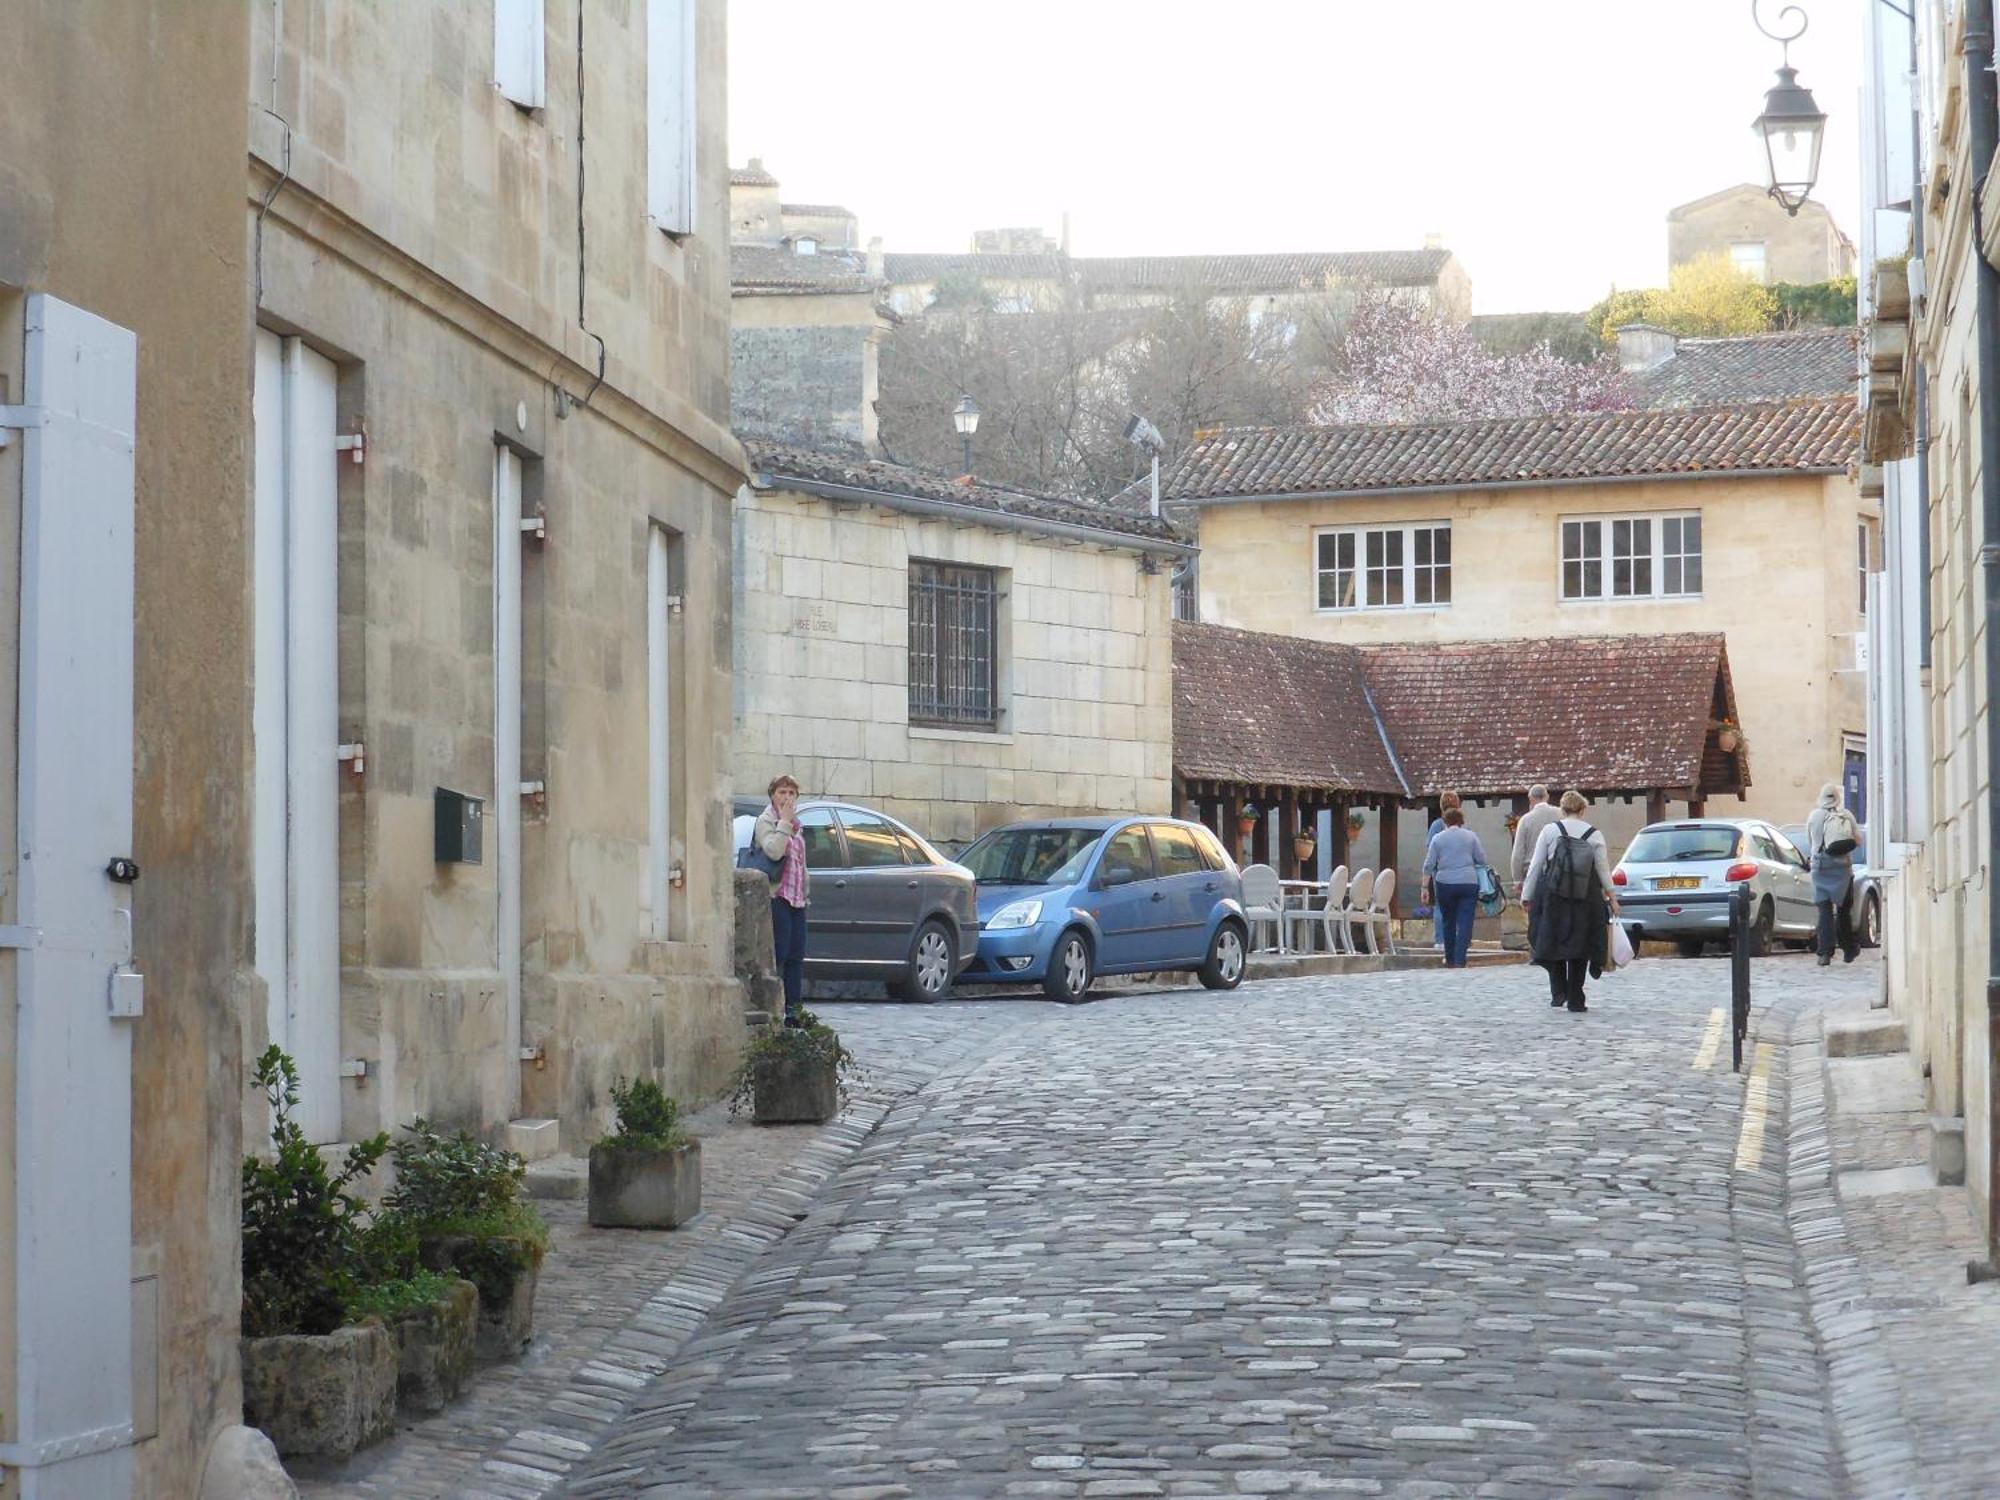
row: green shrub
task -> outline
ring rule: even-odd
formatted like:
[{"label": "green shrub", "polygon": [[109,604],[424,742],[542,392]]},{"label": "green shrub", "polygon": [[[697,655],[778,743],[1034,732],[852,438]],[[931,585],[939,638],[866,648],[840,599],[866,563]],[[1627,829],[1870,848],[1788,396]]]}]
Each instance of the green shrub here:
[{"label": "green shrub", "polygon": [[338,1171],[333,1173],[292,1116],[298,1102],[298,1075],[292,1060],[275,1044],[259,1058],[251,1083],[269,1099],[273,1120],[271,1157],[246,1156],[241,1164],[243,1331],[247,1337],[327,1333],[342,1325],[365,1273],[361,1250],[363,1199],[350,1189],[378,1163],[389,1146],[386,1134],[350,1146]]},{"label": "green shrub", "polygon": [[611,1095],[617,1117],[617,1131],[603,1142],[608,1145],[649,1149],[668,1149],[686,1144],[688,1137],[679,1124],[679,1105],[651,1079],[637,1079],[628,1084],[622,1077],[613,1084]]},{"label": "green shrub", "polygon": [[799,1023],[758,1036],[743,1053],[728,1101],[732,1115],[753,1104],[757,1072],[763,1063],[783,1059],[834,1064],[840,1099],[844,1105],[849,1097],[850,1081],[861,1076],[857,1060],[841,1042],[836,1032],[803,1007],[797,1012]]},{"label": "green shrub", "polygon": [[402,1279],[378,1282],[360,1287],[349,1300],[348,1311],[351,1320],[374,1316],[391,1322],[405,1312],[437,1302],[444,1298],[457,1278],[434,1271],[419,1269]]},{"label": "green shrub", "polygon": [[490,1305],[503,1301],[519,1272],[545,1255],[550,1240],[546,1223],[520,1192],[526,1164],[517,1153],[485,1145],[465,1131],[443,1136],[420,1116],[391,1148],[398,1181],[385,1197],[385,1210],[368,1234],[372,1270],[384,1274],[417,1264],[434,1271],[451,1271],[479,1285],[482,1300]]}]

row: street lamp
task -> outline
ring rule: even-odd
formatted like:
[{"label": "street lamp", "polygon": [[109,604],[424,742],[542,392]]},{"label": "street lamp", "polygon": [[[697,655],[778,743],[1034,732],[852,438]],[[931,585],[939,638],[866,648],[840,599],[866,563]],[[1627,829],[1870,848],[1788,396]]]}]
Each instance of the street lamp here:
[{"label": "street lamp", "polygon": [[1787,17],[1796,17],[1795,28],[1782,34],[1765,26],[1757,12],[1757,0],[1751,0],[1753,22],[1764,35],[1782,43],[1784,60],[1777,71],[1778,83],[1767,92],[1764,110],[1752,124],[1766,151],[1768,193],[1794,217],[1816,183],[1826,117],[1818,108],[1810,91],[1797,83],[1797,72],[1789,64],[1789,43],[1803,35],[1809,23],[1805,12],[1797,5],[1786,5],[1779,13],[1781,24]]},{"label": "street lamp", "polygon": [[952,410],[953,425],[960,437],[962,446],[962,472],[969,476],[972,471],[972,437],[978,427],[980,411],[970,394],[963,394]]}]

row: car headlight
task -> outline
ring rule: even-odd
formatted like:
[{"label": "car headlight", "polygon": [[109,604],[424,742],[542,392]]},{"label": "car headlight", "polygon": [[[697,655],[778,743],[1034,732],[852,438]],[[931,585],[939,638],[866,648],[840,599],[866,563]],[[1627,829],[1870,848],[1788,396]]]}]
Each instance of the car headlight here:
[{"label": "car headlight", "polygon": [[1013,902],[1000,909],[985,925],[987,930],[1025,928],[1039,923],[1042,903],[1039,899],[1028,899]]}]

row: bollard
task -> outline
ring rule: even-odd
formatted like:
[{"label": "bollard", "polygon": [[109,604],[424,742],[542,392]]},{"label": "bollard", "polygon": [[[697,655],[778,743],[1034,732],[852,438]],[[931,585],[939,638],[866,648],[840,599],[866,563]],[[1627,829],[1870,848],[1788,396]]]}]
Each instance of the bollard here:
[{"label": "bollard", "polygon": [[1730,962],[1732,1002],[1732,1064],[1734,1072],[1741,1072],[1750,1007],[1751,891],[1747,882],[1738,885],[1731,896],[1730,937]]}]

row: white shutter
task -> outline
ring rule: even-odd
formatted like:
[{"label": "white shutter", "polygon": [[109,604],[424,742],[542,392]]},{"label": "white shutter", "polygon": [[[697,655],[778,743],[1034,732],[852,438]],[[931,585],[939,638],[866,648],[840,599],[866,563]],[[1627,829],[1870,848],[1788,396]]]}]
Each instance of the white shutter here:
[{"label": "white shutter", "polygon": [[692,233],[695,227],[695,46],[694,27],[696,0],[647,0],[648,214],[661,230],[676,234]]},{"label": "white shutter", "polygon": [[515,104],[529,108],[542,108],[546,103],[545,70],[545,0],[494,0],[494,77],[497,90]]},{"label": "white shutter", "polygon": [[514,1061],[522,1044],[522,872],[521,868],[522,732],[522,575],[523,463],[518,453],[496,445],[493,481],[494,776],[491,806],[495,829],[496,959],[504,987],[508,1072],[514,1091],[507,1100],[511,1113],[518,1104],[519,1070]]},{"label": "white shutter", "polygon": [[648,597],[647,642],[649,876],[647,894],[651,935],[663,941],[670,937],[670,896],[672,751],[671,747],[670,598],[669,542],[665,530],[656,524],[649,526],[647,560]]},{"label": "white shutter", "polygon": [[43,293],[27,302],[20,583],[18,881],[16,1068],[14,1192],[15,1442],[0,1446],[0,1466],[21,1468],[20,1493],[42,1500],[74,1500],[131,1493],[131,1033],[111,1009],[111,975],[131,957],[130,887],[108,878],[107,862],[131,854],[133,779],[134,481],[137,340],[131,332]]}]

